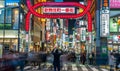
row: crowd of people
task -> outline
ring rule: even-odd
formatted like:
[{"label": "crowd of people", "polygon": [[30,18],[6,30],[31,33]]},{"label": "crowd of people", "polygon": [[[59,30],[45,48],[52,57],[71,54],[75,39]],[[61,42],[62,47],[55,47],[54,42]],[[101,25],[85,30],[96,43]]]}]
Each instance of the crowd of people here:
[{"label": "crowd of people", "polygon": [[[86,50],[81,52],[82,53],[76,54],[75,51],[66,51],[58,48],[54,48],[51,52],[47,53],[49,52],[43,51],[37,52],[37,53],[33,51],[27,52],[29,53],[21,53],[15,52],[13,53],[5,54],[3,58],[6,58],[4,59],[8,60],[8,65],[9,65],[14,69],[11,71],[15,71],[17,66],[20,66],[21,71],[24,71],[24,66],[27,64],[34,65],[32,66],[39,65],[39,69],[40,68],[40,64],[43,63],[49,62],[53,64],[54,70],[55,71],[60,71],[61,67],[65,64],[63,63],[76,62],[80,62],[78,63],[85,65],[83,64],[88,64],[93,65],[95,62],[94,63],[95,59],[95,53],[93,52],[89,53],[88,54]],[[108,54],[109,58],[108,57],[109,61],[108,61],[111,68],[112,70],[112,67],[120,68],[117,66],[120,66],[119,63],[120,65],[120,54],[115,52],[109,52],[109,56]]]},{"label": "crowd of people", "polygon": [[109,53],[108,58],[109,56],[108,60],[109,58],[110,71],[113,71],[113,69],[119,69],[120,67],[120,54],[118,52],[114,51],[110,52]]},{"label": "crowd of people", "polygon": [[[60,71],[60,69],[64,63],[69,62],[76,62],[77,60],[82,64],[86,64],[87,62],[87,58],[86,54],[87,56],[87,51],[81,52],[79,55],[80,58],[77,59],[76,53],[74,51],[66,52],[63,51],[57,48],[53,49],[52,53],[54,57],[53,61],[54,71]],[[91,54],[90,52],[88,56],[90,56],[88,58],[89,64],[94,64],[94,62],[95,56],[93,51]],[[80,60],[79,61],[79,59],[80,59]]]}]

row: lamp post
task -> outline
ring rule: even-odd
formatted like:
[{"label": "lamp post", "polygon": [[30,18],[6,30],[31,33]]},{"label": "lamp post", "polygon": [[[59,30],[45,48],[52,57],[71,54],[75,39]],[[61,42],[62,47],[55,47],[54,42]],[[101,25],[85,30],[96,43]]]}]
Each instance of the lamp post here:
[{"label": "lamp post", "polygon": [[20,18],[21,6],[20,7],[21,3],[20,1],[19,3],[19,14],[18,27],[18,53],[20,50]]}]

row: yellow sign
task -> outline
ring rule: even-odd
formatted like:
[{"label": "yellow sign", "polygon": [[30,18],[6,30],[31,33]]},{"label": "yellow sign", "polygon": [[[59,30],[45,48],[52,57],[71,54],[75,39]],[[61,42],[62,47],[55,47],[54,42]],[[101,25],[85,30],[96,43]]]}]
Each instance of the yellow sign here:
[{"label": "yellow sign", "polygon": [[114,49],[112,47],[108,47],[109,52],[110,51]]},{"label": "yellow sign", "polygon": [[79,12],[82,13],[83,11],[82,7],[81,9],[80,7]]}]

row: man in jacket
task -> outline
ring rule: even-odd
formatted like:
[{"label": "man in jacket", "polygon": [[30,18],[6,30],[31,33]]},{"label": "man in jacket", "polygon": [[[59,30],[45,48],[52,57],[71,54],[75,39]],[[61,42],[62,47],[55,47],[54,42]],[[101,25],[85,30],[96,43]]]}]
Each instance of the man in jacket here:
[{"label": "man in jacket", "polygon": [[60,71],[60,56],[62,55],[62,51],[57,48],[53,49],[52,53],[54,57],[53,65],[54,67],[54,71],[58,70],[59,71]]}]

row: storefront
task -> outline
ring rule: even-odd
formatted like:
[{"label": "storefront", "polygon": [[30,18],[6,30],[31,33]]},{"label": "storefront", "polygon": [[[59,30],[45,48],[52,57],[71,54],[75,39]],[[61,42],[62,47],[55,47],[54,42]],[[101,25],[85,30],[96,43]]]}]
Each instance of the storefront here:
[{"label": "storefront", "polygon": [[5,30],[5,35],[3,37],[3,30],[0,30],[0,34],[1,32],[0,37],[0,44],[3,44],[4,42],[4,47],[9,47],[10,49],[17,50],[18,44],[18,31],[16,30]]},{"label": "storefront", "polygon": [[120,52],[119,50],[120,48],[120,33],[119,35],[120,29],[120,21],[119,23],[120,15],[120,9],[119,11],[120,7],[120,1],[118,0],[110,0],[110,36],[107,38],[108,42],[107,41],[108,45],[108,50],[113,51],[113,50],[116,51]]}]

